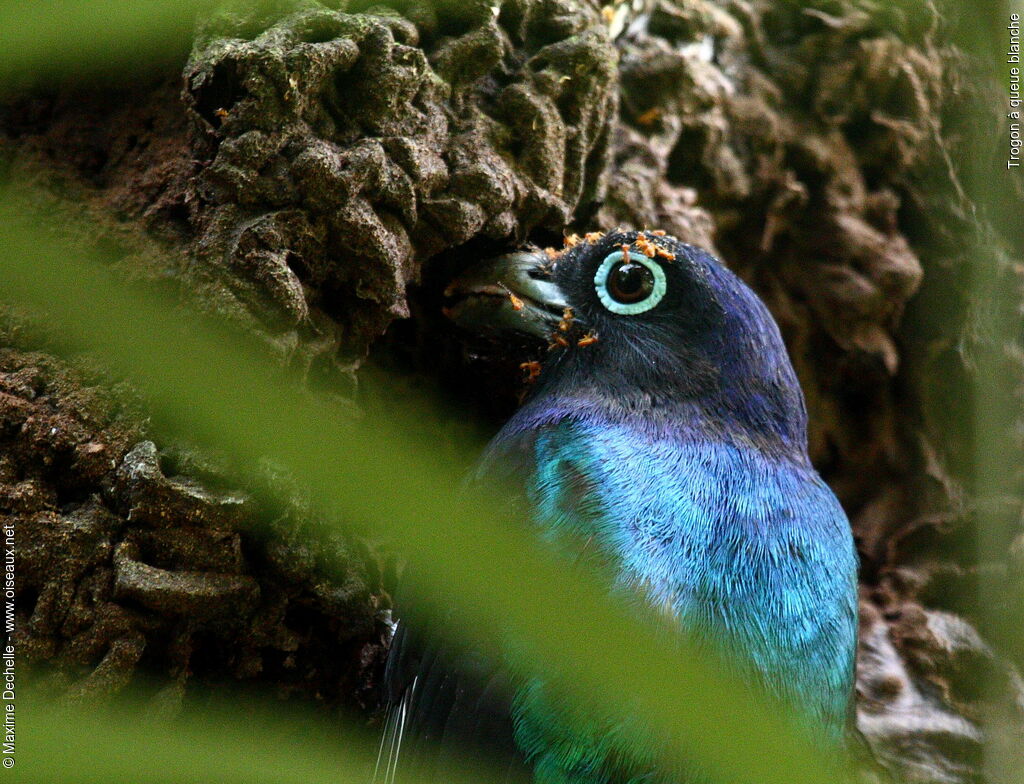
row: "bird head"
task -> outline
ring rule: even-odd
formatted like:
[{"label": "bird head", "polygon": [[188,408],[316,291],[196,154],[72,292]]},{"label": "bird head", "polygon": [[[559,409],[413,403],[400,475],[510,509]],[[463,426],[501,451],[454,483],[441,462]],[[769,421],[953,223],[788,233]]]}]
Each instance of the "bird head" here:
[{"label": "bird head", "polygon": [[461,328],[494,334],[513,332],[548,340],[549,348],[531,398],[568,401],[586,411],[598,407],[609,416],[643,418],[656,425],[720,430],[745,439],[806,452],[806,416],[802,394],[775,321],[756,293],[706,251],[655,231],[587,235],[561,251],[523,251],[487,260],[451,282],[446,292],[454,302],[446,312]]}]

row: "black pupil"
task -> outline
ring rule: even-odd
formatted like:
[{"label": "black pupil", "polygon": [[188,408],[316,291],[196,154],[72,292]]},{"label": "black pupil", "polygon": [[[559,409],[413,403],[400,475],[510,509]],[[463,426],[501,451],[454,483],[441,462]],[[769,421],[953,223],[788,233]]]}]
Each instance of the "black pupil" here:
[{"label": "black pupil", "polygon": [[654,277],[650,270],[642,264],[631,262],[621,262],[612,268],[607,280],[607,288],[613,299],[624,304],[636,303],[646,298],[652,292],[654,285]]}]

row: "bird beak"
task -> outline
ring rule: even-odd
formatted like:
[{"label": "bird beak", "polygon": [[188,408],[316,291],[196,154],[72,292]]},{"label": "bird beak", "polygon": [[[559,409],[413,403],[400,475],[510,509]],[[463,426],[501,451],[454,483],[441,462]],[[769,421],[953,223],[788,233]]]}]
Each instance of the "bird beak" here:
[{"label": "bird beak", "polygon": [[544,339],[548,338],[563,318],[568,305],[561,291],[551,278],[552,262],[543,252],[523,251],[485,260],[451,282],[444,293],[452,302],[443,312],[458,325],[469,330],[495,333],[512,331]]}]

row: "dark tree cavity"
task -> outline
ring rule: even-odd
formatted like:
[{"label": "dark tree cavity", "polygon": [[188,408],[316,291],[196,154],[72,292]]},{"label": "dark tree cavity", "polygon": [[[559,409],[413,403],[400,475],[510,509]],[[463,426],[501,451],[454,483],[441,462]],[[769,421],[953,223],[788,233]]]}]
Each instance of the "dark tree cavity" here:
[{"label": "dark tree cavity", "polygon": [[[979,782],[982,738],[995,715],[1006,719],[1008,749],[1024,734],[1024,656],[1008,647],[999,629],[1024,615],[1024,414],[1023,233],[1011,209],[983,205],[977,186],[996,177],[1012,205],[1024,202],[1024,179],[1003,173],[1006,132],[998,86],[955,36],[965,21],[951,2],[870,3],[865,0],[655,0],[607,9],[590,0],[398,0],[385,4],[281,0],[249,13],[224,12],[201,23],[183,71],[139,85],[55,84],[6,98],[0,109],[0,155],[5,171],[79,203],[90,220],[73,238],[83,246],[113,251],[126,275],[152,281],[244,327],[312,385],[371,407],[380,388],[437,385],[488,428],[512,411],[521,380],[517,368],[536,348],[480,344],[456,333],[440,315],[444,281],[480,258],[526,244],[557,244],[570,231],[651,227],[712,248],[765,298],[782,329],[809,402],[812,457],[853,520],[863,563],[859,724],[879,758],[910,782]],[[197,689],[241,681],[370,717],[386,639],[383,618],[394,566],[367,542],[315,534],[318,520],[295,490],[291,504],[273,504],[251,489],[233,487],[219,461],[177,443],[152,443],[141,402],[109,388],[91,369],[13,347],[20,328],[12,317],[0,331],[0,513],[15,520],[19,536],[19,645],[53,692],[98,700],[144,682],[157,712],[178,712]],[[974,475],[976,370],[991,355],[1012,408],[998,445],[1007,474],[982,486]],[[991,557],[974,547],[981,518],[1007,522]],[[998,297],[981,295],[972,287],[980,269],[995,275]],[[981,607],[975,596],[983,578],[1004,601]],[[988,327],[1001,314],[1015,326],[1009,337]],[[993,698],[976,688],[982,674],[998,684]],[[452,414],[453,439],[465,431]]]}]

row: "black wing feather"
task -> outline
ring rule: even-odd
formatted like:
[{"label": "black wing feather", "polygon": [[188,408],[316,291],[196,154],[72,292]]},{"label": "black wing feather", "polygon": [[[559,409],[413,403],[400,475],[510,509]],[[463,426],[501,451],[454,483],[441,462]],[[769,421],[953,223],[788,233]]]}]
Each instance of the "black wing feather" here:
[{"label": "black wing feather", "polygon": [[375,784],[401,782],[403,773],[413,773],[421,780],[445,782],[444,769],[450,765],[478,764],[495,774],[495,779],[509,783],[530,781],[528,768],[514,741],[511,708],[513,686],[502,664],[456,643],[423,633],[423,627],[403,620],[398,625],[386,666],[384,684],[388,701],[388,715]]},{"label": "black wing feather", "polygon": [[[414,604],[399,599],[396,603],[401,616],[389,654],[384,677],[388,711],[381,757],[373,784],[391,784],[402,781],[402,772],[413,772],[422,780],[446,782],[443,771],[447,764],[480,764],[488,769],[494,780],[512,784],[531,782],[530,768],[515,743],[511,707],[514,688],[507,671],[498,657],[487,657],[465,645],[432,632],[428,623],[417,623]],[[525,492],[535,434],[529,433],[488,449],[471,481],[499,485],[509,490],[508,505],[523,514],[529,506]]]}]

